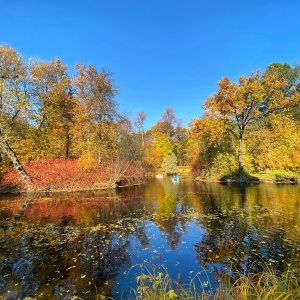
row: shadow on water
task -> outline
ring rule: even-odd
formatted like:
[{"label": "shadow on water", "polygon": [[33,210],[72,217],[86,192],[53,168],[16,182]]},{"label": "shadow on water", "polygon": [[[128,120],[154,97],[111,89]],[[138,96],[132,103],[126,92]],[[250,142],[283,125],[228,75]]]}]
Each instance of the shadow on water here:
[{"label": "shadow on water", "polygon": [[126,299],[136,285],[136,277],[145,266],[168,272],[173,279],[177,279],[179,272],[181,283],[187,283],[197,275],[204,283],[208,280],[216,287],[222,273],[231,274],[235,271],[244,273],[260,271],[264,264],[281,272],[288,266],[299,269],[300,228],[298,195],[300,190],[297,185],[225,185],[213,183],[197,183],[189,179],[183,179],[178,183],[173,183],[168,177],[162,180],[150,179],[145,185],[125,188],[115,191],[107,191],[41,195],[29,198],[25,195],[5,196],[0,197],[0,247],[0,296],[12,299],[22,299],[28,296],[37,299],[69,299],[76,297],[87,299],[95,299],[101,295],[112,296],[116,299]]}]

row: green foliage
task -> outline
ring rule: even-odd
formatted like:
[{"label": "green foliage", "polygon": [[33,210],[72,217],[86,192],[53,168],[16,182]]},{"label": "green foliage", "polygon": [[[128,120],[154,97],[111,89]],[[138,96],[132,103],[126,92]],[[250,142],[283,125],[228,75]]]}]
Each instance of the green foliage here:
[{"label": "green foliage", "polygon": [[[258,299],[298,299],[300,294],[300,285],[299,274],[294,270],[288,270],[280,276],[274,271],[266,267],[264,272],[258,274],[252,273],[248,275],[236,274],[220,274],[220,286],[214,291],[209,281],[202,282],[199,277],[195,276],[188,285],[182,285],[178,282],[173,281],[167,273],[157,272],[146,269],[146,274],[142,274],[137,277],[138,287],[134,293],[136,299],[151,300],[159,300],[172,299],[183,300],[190,299],[209,300],[207,299],[215,300],[222,299],[226,300],[239,299],[247,300]],[[198,288],[196,286],[197,282]]]},{"label": "green foliage", "polygon": [[177,169],[178,161],[176,156],[173,152],[171,155],[165,156],[164,160],[161,166],[161,167],[166,174],[170,174],[170,175],[179,173],[178,172],[178,167]]},{"label": "green foliage", "polygon": [[133,291],[135,298],[140,300],[168,299],[172,300],[177,299],[177,295],[173,286],[173,283],[169,275],[165,272],[157,272],[155,268],[151,263],[147,265],[140,265],[142,273],[138,276],[136,278],[138,285],[137,290]]},{"label": "green foliage", "polygon": [[289,171],[285,171],[273,170],[275,171],[271,171],[269,175],[274,176],[276,180],[277,181],[287,181],[294,180],[296,179],[294,173]]},{"label": "green foliage", "polygon": [[[147,114],[140,110],[134,122],[138,130],[134,132],[131,120],[119,114],[115,99],[118,89],[112,78],[112,74],[104,70],[99,71],[92,65],[87,66],[79,62],[76,66],[76,73],[71,77],[68,67],[57,58],[47,61],[32,60],[27,61],[15,50],[8,46],[0,46],[0,136],[2,143],[0,169],[6,171],[10,159],[17,170],[22,170],[22,164],[41,158],[57,159],[64,158],[75,160],[79,159],[86,168],[100,165],[111,159],[118,160],[140,161],[148,171],[155,172],[162,167],[167,174],[177,173],[177,165],[191,165],[195,175],[221,177],[239,171],[241,180],[245,169],[248,173],[259,172],[299,172],[300,160],[300,119],[299,115],[300,91],[300,67],[276,63],[269,65],[264,73],[259,71],[252,73],[249,77],[241,76],[238,82],[232,82],[227,76],[218,82],[218,91],[205,101],[204,106],[206,110],[204,117],[192,121],[190,130],[183,128],[173,109],[167,107],[158,122],[148,132],[144,132],[144,124]],[[280,178],[285,176],[275,175]]]}]

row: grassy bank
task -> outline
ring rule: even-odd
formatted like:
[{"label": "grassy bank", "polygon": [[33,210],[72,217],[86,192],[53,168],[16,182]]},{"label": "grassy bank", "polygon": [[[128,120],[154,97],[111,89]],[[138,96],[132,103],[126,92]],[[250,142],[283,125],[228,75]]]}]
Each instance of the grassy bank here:
[{"label": "grassy bank", "polygon": [[[274,170],[267,173],[257,173],[245,174],[244,179],[245,182],[266,183],[296,183],[300,181],[300,174],[295,173],[286,171],[278,171]],[[196,177],[196,180],[201,181],[205,181],[228,182],[239,182],[239,178],[237,174],[232,174],[218,175],[214,174],[210,175],[211,174],[207,174],[204,176],[200,176]]]},{"label": "grassy bank", "polygon": [[132,299],[149,300],[181,299],[184,300],[188,299],[223,300],[246,300],[277,299],[300,299],[300,282],[299,271],[295,271],[289,270],[279,276],[273,271],[268,269],[259,274],[241,275],[235,276],[236,280],[231,276],[224,274],[220,274],[219,281],[219,288],[213,289],[209,282],[201,282],[197,276],[192,279],[189,285],[182,285],[176,281],[172,281],[168,274],[148,272],[137,277],[139,286],[132,292]]}]

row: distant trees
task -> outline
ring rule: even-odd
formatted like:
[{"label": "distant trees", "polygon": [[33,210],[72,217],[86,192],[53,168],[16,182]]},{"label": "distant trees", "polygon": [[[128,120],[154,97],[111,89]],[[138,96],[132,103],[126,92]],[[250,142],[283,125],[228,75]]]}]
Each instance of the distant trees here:
[{"label": "distant trees", "polygon": [[134,123],[137,128],[138,128],[138,132],[141,136],[142,144],[143,149],[144,147],[145,142],[144,139],[144,122],[145,122],[147,118],[147,114],[143,111],[138,111],[135,120],[134,118]]},{"label": "distant trees", "polygon": [[245,180],[244,172],[269,172],[276,169],[284,171],[299,171],[300,153],[300,67],[276,63],[267,67],[264,73],[257,71],[248,76],[241,76],[237,83],[225,77],[217,83],[217,91],[204,102],[205,115],[192,121],[189,129],[184,127],[172,108],[166,108],[157,122],[147,132],[144,126],[147,116],[146,111],[138,111],[133,121],[119,113],[116,98],[118,90],[111,73],[105,70],[98,71],[96,67],[78,62],[75,67],[75,74],[69,75],[68,66],[63,64],[58,57],[49,61],[41,61],[34,59],[26,61],[14,48],[4,45],[0,47],[0,165],[2,174],[12,164],[29,186],[33,182],[20,162],[29,163],[41,158],[76,160],[78,166],[87,172],[102,166],[109,166],[109,170],[114,174],[111,180],[112,185],[132,169],[131,178],[140,177],[140,166],[151,172],[163,171],[169,174],[176,173],[177,165],[192,165],[196,174],[220,176],[237,171],[240,182]]},{"label": "distant trees", "polygon": [[146,135],[147,136],[145,144],[144,154],[144,163],[146,167],[150,170],[156,170],[165,165],[167,160],[171,157],[176,157],[176,167],[178,164],[182,165],[187,164],[191,161],[188,159],[187,152],[188,142],[189,138],[187,129],[182,127],[181,120],[177,118],[175,111],[171,108],[166,108],[158,122],[150,129]]}]

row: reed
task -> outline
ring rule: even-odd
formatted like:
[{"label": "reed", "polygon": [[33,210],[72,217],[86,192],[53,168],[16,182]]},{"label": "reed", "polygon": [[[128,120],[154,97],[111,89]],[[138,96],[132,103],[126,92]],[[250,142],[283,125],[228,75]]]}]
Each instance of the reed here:
[{"label": "reed", "polygon": [[300,299],[300,270],[288,270],[281,274],[277,274],[275,270],[270,269],[266,267],[264,271],[258,274],[256,273],[246,275],[240,274],[234,274],[234,278],[231,274],[223,274],[219,278],[219,286],[215,289],[209,281],[201,281],[199,274],[192,278],[190,283],[186,285],[180,284],[180,279],[172,280],[167,272],[156,272],[155,268],[151,266],[143,269],[140,275],[137,277],[138,287],[132,291],[132,299],[147,300],[154,300],[179,299],[190,300],[192,299],[207,300],[288,300]]}]

